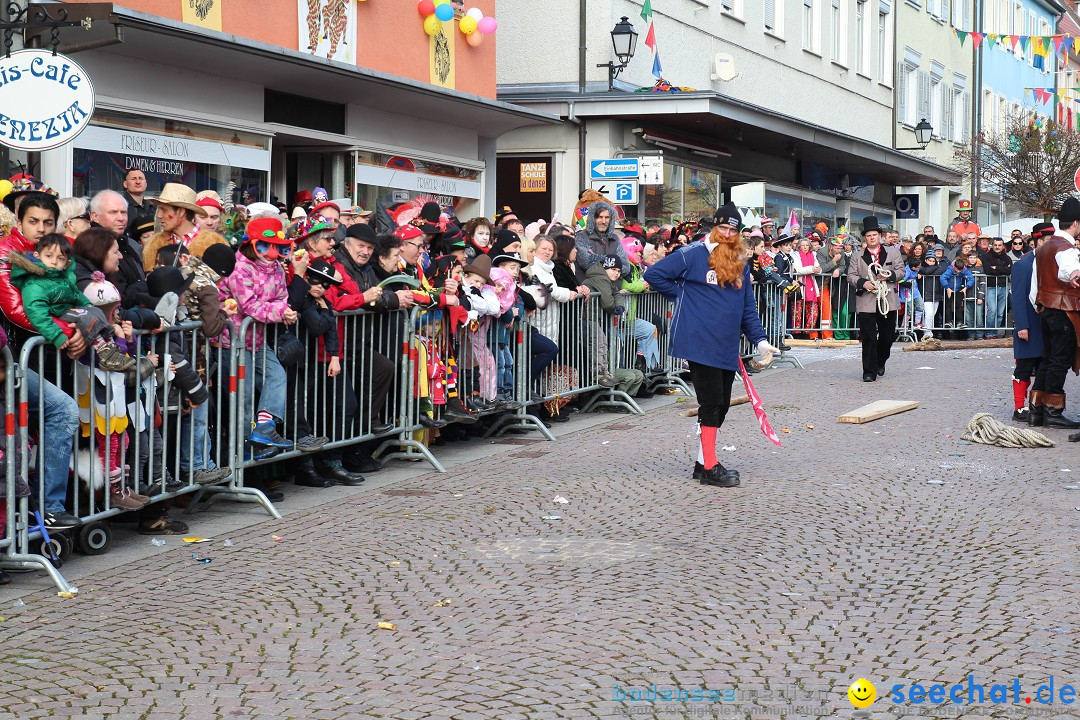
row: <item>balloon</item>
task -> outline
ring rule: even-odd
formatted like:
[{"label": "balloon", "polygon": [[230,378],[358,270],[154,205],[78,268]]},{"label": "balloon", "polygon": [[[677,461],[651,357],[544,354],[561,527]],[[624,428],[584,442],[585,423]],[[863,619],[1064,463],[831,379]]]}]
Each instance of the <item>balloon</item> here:
[{"label": "balloon", "polygon": [[418,11],[422,18],[426,18],[432,15],[437,11],[434,2],[431,0],[421,0],[418,5]]},{"label": "balloon", "polygon": [[459,20],[459,30],[465,35],[471,35],[475,33],[477,29],[478,23],[476,18],[467,15]]},{"label": "balloon", "polygon": [[483,12],[480,8],[474,7],[467,11],[466,15],[475,19],[478,21],[484,17]]},{"label": "balloon", "polygon": [[435,10],[435,15],[441,22],[448,22],[452,20],[454,16],[454,8],[449,4],[444,4],[436,7]]},{"label": "balloon", "polygon": [[433,0],[433,3],[436,7],[447,4],[451,1],[449,0]]},{"label": "balloon", "polygon": [[473,47],[477,47],[481,45],[483,41],[484,37],[481,33],[477,32],[466,35],[466,40],[469,46]]},{"label": "balloon", "polygon": [[495,33],[497,28],[497,21],[492,17],[485,17],[480,20],[478,24],[478,31],[482,34],[486,35]]},{"label": "balloon", "polygon": [[10,180],[6,179],[2,179],[0,182],[0,200],[7,196],[13,189],[13,185]]},{"label": "balloon", "polygon": [[436,15],[430,15],[424,21],[424,30],[427,35],[433,36],[441,32],[442,24]]}]

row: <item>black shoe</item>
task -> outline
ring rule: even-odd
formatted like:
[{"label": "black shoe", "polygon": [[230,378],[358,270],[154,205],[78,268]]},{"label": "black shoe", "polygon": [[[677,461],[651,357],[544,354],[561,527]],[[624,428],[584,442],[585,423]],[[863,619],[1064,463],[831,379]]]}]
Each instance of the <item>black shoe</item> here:
[{"label": "black shoe", "polygon": [[436,429],[445,427],[448,423],[444,420],[438,420],[421,413],[418,421],[421,426],[431,429]]},{"label": "black shoe", "polygon": [[880,367],[877,369],[877,373],[878,377],[883,377],[885,374],[885,369],[884,367]]},{"label": "black shoe", "polygon": [[57,512],[46,512],[43,516],[43,521],[46,528],[50,530],[62,530],[77,527],[83,524],[82,520],[65,511],[59,511]]},{"label": "black shoe", "polygon": [[393,424],[384,422],[380,422],[370,427],[370,433],[374,435],[380,435],[388,433],[396,427]]},{"label": "black shoe", "polygon": [[737,487],[740,483],[739,475],[737,471],[725,469],[722,465],[718,464],[711,469],[703,471],[703,476],[700,482],[704,485],[720,487]]},{"label": "black shoe", "polygon": [[294,483],[299,486],[305,487],[324,488],[332,487],[336,484],[334,480],[323,476],[317,472],[313,465],[310,461],[295,465],[293,472]]},{"label": "black shoe", "polygon": [[877,377],[874,373],[863,373],[863,382],[872,382],[876,381]]},{"label": "black shoe", "polygon": [[1080,442],[1080,433],[1074,433],[1070,435],[1069,434],[1068,441],[1071,442]]},{"label": "black shoe", "polygon": [[692,474],[692,479],[699,480],[703,480],[705,477],[705,470],[704,466],[700,463],[695,461],[694,470]]},{"label": "black shoe", "polygon": [[1053,409],[1046,406],[1044,424],[1046,427],[1066,429],[1080,429],[1080,421],[1068,417],[1063,415],[1063,409]]},{"label": "black shoe", "polygon": [[521,404],[512,400],[501,400],[497,402],[495,409],[500,412],[508,412],[516,410],[520,408]]},{"label": "black shoe", "polygon": [[1012,421],[1028,424],[1030,420],[1030,414],[1027,408],[1015,409],[1012,417]]},{"label": "black shoe", "polygon": [[1028,425],[1034,427],[1040,427],[1044,425],[1045,417],[1044,406],[1033,406],[1029,408],[1028,417]]},{"label": "black shoe", "polygon": [[362,475],[377,472],[385,468],[380,462],[369,457],[351,456],[345,456],[342,460],[343,467],[349,472]]},{"label": "black shoe", "polygon": [[271,502],[279,502],[284,500],[285,496],[284,492],[277,490],[273,490],[263,489],[262,491],[267,500]]},{"label": "black shoe", "polygon": [[655,397],[655,393],[651,392],[642,385],[642,387],[638,391],[633,397],[639,399],[646,399],[650,398]]},{"label": "black shoe", "polygon": [[361,475],[347,471],[342,466],[325,463],[316,463],[314,467],[316,471],[322,476],[333,481],[337,484],[345,486],[356,486],[364,482],[365,478]]},{"label": "black shoe", "polygon": [[778,347],[782,352],[791,350],[791,346],[789,346],[786,342],[782,341],[781,341]]},{"label": "black shoe", "polygon": [[447,405],[443,415],[450,420],[465,424],[472,424],[477,422],[477,417],[470,411],[460,404]]},{"label": "black shoe", "polygon": [[565,414],[559,414],[553,415],[549,418],[551,422],[560,423],[564,423],[569,421],[569,416]]},{"label": "black shoe", "polygon": [[13,580],[12,576],[4,571],[0,569],[0,586],[9,585]]}]

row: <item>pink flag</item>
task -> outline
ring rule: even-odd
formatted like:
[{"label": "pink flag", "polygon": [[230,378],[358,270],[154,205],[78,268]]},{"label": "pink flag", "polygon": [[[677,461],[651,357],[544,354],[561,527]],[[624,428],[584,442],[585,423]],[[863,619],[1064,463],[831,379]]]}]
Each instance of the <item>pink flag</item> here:
[{"label": "pink flag", "polygon": [[651,50],[655,51],[656,47],[656,43],[654,23],[650,21],[647,33],[647,35],[644,42]]},{"label": "pink flag", "polygon": [[971,37],[973,44],[973,48],[977,49],[979,45],[986,35],[982,33],[972,32]]},{"label": "pink flag", "polygon": [[756,392],[743,363],[741,357],[739,363],[745,389],[750,402],[757,417],[763,433],[774,445],[781,446],[781,442],[769,422],[767,417],[760,397]]}]

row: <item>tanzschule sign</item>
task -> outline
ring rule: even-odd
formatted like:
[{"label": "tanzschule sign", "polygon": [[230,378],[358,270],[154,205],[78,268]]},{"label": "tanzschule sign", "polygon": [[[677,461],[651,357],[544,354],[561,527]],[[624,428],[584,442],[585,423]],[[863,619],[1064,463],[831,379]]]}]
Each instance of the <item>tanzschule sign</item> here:
[{"label": "tanzschule sign", "polygon": [[86,127],[94,112],[95,96],[90,78],[77,63],[65,56],[43,49],[27,49],[11,53],[11,57],[0,57],[0,143],[15,149],[27,151],[40,151],[59,147],[71,141]]}]

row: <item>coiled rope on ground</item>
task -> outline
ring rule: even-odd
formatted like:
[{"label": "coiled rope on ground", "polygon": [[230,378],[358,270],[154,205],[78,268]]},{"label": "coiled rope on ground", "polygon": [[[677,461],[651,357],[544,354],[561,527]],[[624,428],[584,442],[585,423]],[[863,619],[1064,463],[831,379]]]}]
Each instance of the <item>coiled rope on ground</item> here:
[{"label": "coiled rope on ground", "polygon": [[968,422],[967,431],[962,437],[963,440],[1008,448],[1027,448],[1052,447],[1056,444],[1042,433],[1032,430],[1006,426],[988,413],[978,413]]}]

